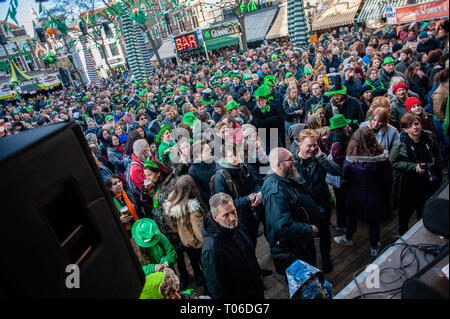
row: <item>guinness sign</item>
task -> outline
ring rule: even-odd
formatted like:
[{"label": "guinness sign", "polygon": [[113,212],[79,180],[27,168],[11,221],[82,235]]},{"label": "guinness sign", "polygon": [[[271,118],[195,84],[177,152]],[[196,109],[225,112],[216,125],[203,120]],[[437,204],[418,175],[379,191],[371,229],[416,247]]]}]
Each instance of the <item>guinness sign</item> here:
[{"label": "guinness sign", "polygon": [[212,40],[215,39],[226,36],[234,35],[240,33],[240,29],[238,24],[231,24],[223,25],[202,30],[203,37],[204,41]]}]

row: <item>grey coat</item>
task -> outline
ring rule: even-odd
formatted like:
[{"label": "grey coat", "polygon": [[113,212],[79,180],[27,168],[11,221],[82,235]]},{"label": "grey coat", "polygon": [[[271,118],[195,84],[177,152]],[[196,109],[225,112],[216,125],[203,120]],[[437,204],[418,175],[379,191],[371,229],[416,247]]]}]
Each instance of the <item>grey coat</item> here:
[{"label": "grey coat", "polygon": [[[390,151],[395,141],[399,140],[399,134],[397,130],[393,125],[387,124],[386,132],[381,129],[376,132],[375,135],[378,142],[383,148],[389,151]],[[370,121],[367,121],[360,124],[360,127],[370,127],[369,122]]]}]

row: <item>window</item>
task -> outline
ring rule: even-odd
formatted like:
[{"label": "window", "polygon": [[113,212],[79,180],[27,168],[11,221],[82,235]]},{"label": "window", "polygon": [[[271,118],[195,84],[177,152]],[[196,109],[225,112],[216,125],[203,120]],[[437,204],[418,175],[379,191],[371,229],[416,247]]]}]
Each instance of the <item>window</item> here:
[{"label": "window", "polygon": [[24,65],[21,58],[17,57],[13,60],[14,62],[22,72],[26,72],[27,70]]},{"label": "window", "polygon": [[199,27],[199,24],[197,16],[193,14],[193,12],[192,10],[190,14],[191,18],[191,22],[194,29]]},{"label": "window", "polygon": [[177,24],[178,30],[179,28],[179,33],[181,33],[185,32],[185,26],[183,16],[182,18],[181,14],[177,14],[179,15],[175,15],[174,18]]},{"label": "window", "polygon": [[34,59],[33,58],[29,59],[25,58],[27,64],[29,69],[31,70],[29,71],[34,71],[38,69],[38,68]]},{"label": "window", "polygon": [[109,44],[109,47],[111,54],[112,57],[120,55],[119,48],[118,50],[117,44],[113,43]]},{"label": "window", "polygon": [[233,15],[233,10],[231,9],[224,9],[223,12],[223,18],[224,20],[233,18],[234,14]]}]

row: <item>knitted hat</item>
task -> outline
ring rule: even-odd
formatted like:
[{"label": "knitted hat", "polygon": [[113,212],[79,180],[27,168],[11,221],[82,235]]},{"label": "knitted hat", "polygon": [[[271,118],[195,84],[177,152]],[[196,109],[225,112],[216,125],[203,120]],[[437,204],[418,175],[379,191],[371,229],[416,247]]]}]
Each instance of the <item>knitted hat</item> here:
[{"label": "knitted hat", "polygon": [[416,104],[420,104],[422,107],[422,104],[419,99],[418,99],[415,97],[412,97],[408,98],[405,102],[406,110],[409,112],[412,107]]},{"label": "knitted hat", "polygon": [[373,89],[368,85],[364,85],[360,90],[360,96],[362,96],[365,92],[370,91]]},{"label": "knitted hat", "polygon": [[403,46],[399,43],[395,43],[392,47],[392,52],[395,53],[403,48]]},{"label": "knitted hat", "polygon": [[388,93],[388,92],[389,91],[384,88],[380,88],[376,89],[373,93],[373,98],[380,96],[383,96]]},{"label": "knitted hat", "polygon": [[430,37],[428,36],[428,32],[427,31],[423,31],[421,32],[420,33],[418,37],[418,39],[422,39]]},{"label": "knitted hat", "polygon": [[399,83],[395,85],[392,91],[393,93],[394,94],[395,94],[397,90],[401,88],[405,88],[407,90],[409,89],[408,85],[405,83]]}]

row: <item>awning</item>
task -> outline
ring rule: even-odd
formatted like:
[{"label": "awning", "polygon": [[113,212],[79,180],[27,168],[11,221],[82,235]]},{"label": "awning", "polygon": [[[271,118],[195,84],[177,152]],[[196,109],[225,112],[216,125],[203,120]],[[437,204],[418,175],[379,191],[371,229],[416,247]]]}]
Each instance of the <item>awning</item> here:
[{"label": "awning", "polygon": [[333,0],[327,2],[324,9],[315,14],[313,18],[312,27],[313,30],[318,30],[337,27],[350,24],[354,24],[354,19],[361,3],[361,0]]},{"label": "awning", "polygon": [[[171,58],[176,57],[175,49],[173,45],[172,40],[168,41],[163,42],[161,46],[158,50],[159,55],[162,60]],[[151,57],[151,61],[155,61],[157,60],[156,55],[153,55],[152,59]]]},{"label": "awning", "polygon": [[[386,17],[386,6],[393,6],[397,7],[404,6],[408,5],[408,0],[391,0],[387,3],[376,0],[366,0],[356,21],[361,22],[371,19],[381,19]],[[415,4],[419,4],[431,2],[433,0],[417,0]]]},{"label": "awning", "polygon": [[206,41],[205,43],[206,43],[207,50],[213,50],[233,45],[238,44],[239,44],[240,39],[239,41],[240,36],[238,35],[236,36],[227,36]]},{"label": "awning", "polygon": [[[251,14],[247,14],[245,18],[245,27],[247,39],[247,42],[259,41],[264,39],[267,33],[267,32],[271,25],[278,8],[274,6],[267,9],[263,9],[258,11],[258,13]],[[238,23],[237,19],[234,19],[229,22]]]},{"label": "awning", "polygon": [[278,14],[272,26],[266,36],[266,39],[272,39],[282,37],[286,37],[288,36],[287,13],[287,6],[285,2],[284,4],[280,5]]}]

